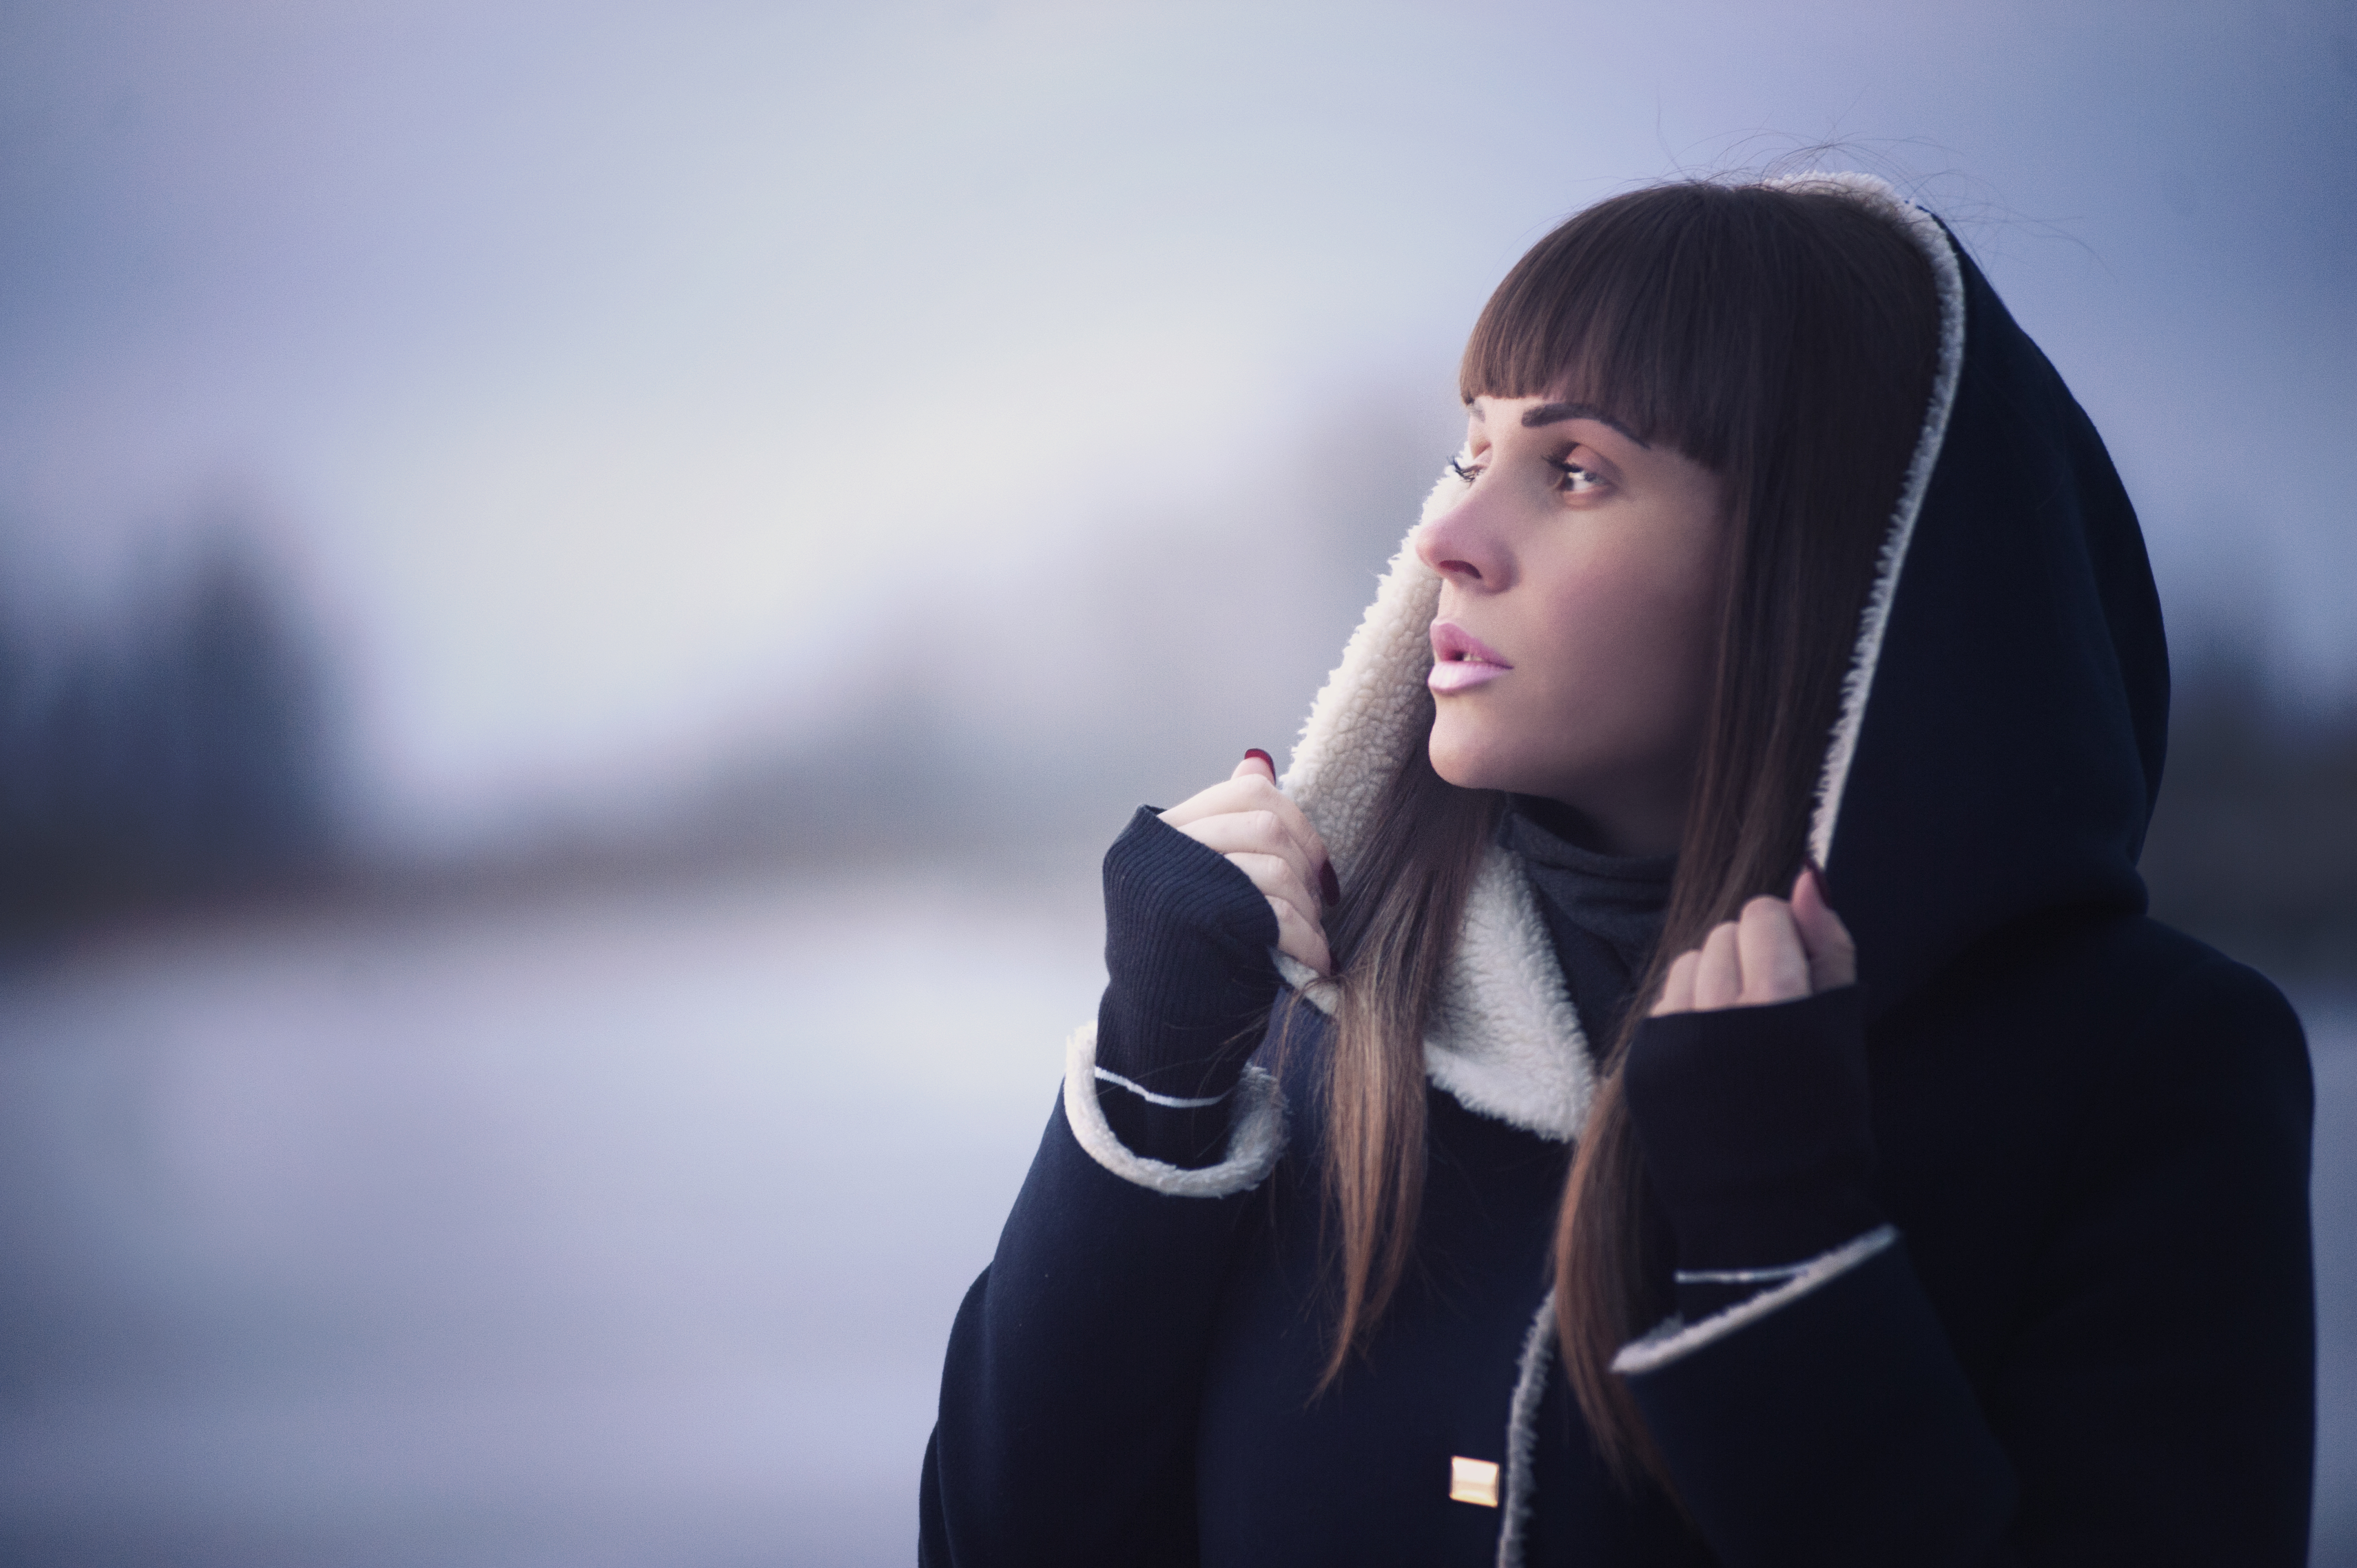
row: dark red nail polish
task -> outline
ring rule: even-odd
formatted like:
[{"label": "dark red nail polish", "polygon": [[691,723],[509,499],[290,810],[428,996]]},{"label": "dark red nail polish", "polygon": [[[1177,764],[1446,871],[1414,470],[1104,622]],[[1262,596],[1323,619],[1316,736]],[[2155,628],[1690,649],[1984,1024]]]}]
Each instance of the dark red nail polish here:
[{"label": "dark red nail polish", "polygon": [[1829,880],[1823,867],[1813,854],[1804,857],[1804,869],[1814,881],[1819,894],[1830,908],[1832,902]]},{"label": "dark red nail polish", "polygon": [[1272,774],[1275,772],[1273,757],[1265,750],[1255,747],[1247,749],[1244,755],[1247,759],[1257,758],[1269,767]]},{"label": "dark red nail polish", "polygon": [[1326,905],[1329,907],[1339,904],[1341,895],[1339,880],[1330,861],[1321,865],[1319,875],[1320,893]]}]

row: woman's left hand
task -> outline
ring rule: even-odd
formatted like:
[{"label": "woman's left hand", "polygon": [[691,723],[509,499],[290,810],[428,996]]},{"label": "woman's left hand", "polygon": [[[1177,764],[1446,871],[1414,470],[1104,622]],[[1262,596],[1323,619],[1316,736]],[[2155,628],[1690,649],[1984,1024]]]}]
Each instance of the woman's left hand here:
[{"label": "woman's left hand", "polygon": [[1813,867],[1804,867],[1794,882],[1791,901],[1762,896],[1747,902],[1738,918],[1717,926],[1700,947],[1674,959],[1651,1015],[1778,1004],[1848,985],[1856,981],[1856,947],[1846,927],[1826,901],[1821,879]]}]

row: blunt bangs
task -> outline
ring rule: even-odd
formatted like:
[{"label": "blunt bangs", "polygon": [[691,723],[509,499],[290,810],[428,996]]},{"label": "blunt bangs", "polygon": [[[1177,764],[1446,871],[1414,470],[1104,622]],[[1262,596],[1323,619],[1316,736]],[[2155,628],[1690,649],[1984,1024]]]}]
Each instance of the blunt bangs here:
[{"label": "blunt bangs", "polygon": [[1553,397],[1593,403],[1650,443],[1665,443],[1715,471],[1728,473],[1736,458],[1774,435],[1804,299],[1815,292],[1806,273],[1842,266],[1842,252],[1825,244],[1826,228],[1857,230],[1868,251],[1895,242],[1885,221],[1842,197],[1695,181],[1655,187],[1606,199],[1563,222],[1523,256],[1496,289],[1474,327],[1459,370],[1461,397]]}]

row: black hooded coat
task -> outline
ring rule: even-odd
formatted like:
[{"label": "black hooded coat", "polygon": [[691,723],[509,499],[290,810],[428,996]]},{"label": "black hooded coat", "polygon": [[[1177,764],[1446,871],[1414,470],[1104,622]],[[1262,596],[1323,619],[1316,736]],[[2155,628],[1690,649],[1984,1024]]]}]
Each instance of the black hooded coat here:
[{"label": "black hooded coat", "polygon": [[[1933,257],[1946,316],[1941,378],[1861,639],[1813,842],[1859,951],[1860,986],[1797,1003],[1649,1021],[1631,1052],[1631,1108],[1685,1266],[1769,1270],[1768,1289],[1645,1336],[1619,1360],[1684,1504],[1605,1474],[1553,1355],[1547,1273],[1555,1204],[1593,1080],[1580,1017],[1616,1001],[1577,994],[1524,860],[1502,843],[1485,864],[1426,1053],[1430,1117],[1417,1264],[1361,1362],[1317,1396],[1329,1331],[1314,1050],[1289,1052],[1283,1083],[1216,1047],[1287,982],[1324,1006],[1318,982],[1280,957],[1265,901],[1228,862],[1142,811],[1106,858],[1109,987],[1096,1028],[1074,1038],[1064,1092],[990,1265],[959,1310],[921,1487],[921,1560],[933,1564],[1812,1563],[2304,1563],[2315,1408],[2308,1186],[2312,1089],[2298,1021],[2264,978],[2146,917],[2136,862],[2161,779],[2169,681],[2159,611],[2135,515],[2090,421],[1944,230],[1870,180],[1825,183],[1889,211]],[[1284,782],[1347,871],[1377,780],[1410,744],[1431,576],[1405,551],[1314,712]]]}]

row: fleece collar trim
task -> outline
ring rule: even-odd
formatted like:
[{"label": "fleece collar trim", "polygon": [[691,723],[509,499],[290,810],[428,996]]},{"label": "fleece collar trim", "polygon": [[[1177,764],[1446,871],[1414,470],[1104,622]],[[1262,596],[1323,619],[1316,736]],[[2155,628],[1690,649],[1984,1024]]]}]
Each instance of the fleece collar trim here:
[{"label": "fleece collar trim", "polygon": [[[1469,1110],[1550,1139],[1570,1142],[1582,1127],[1596,1084],[1595,1053],[1571,1001],[1529,879],[1512,854],[1492,843],[1483,848],[1458,943],[1440,986],[1425,1047],[1427,1077]],[[1376,596],[1315,701],[1280,784],[1316,826],[1338,866],[1347,870],[1363,850],[1376,801],[1410,746],[1424,745],[1424,690],[1431,661],[1427,630],[1437,607],[1439,579],[1415,555],[1412,530],[1382,577]],[[1845,789],[1907,551],[1944,439],[1964,364],[1964,283],[1951,241],[1936,220],[1874,176],[1818,172],[1778,181],[1788,188],[1843,195],[1883,212],[1918,244],[1932,266],[1941,315],[1939,361],[1924,422],[1882,548],[1821,775],[1809,840],[1820,865],[1829,861]],[[1337,985],[1280,952],[1278,969],[1309,1001],[1330,1015],[1340,998]],[[1423,504],[1418,527],[1453,509],[1469,487],[1446,469]]]}]

